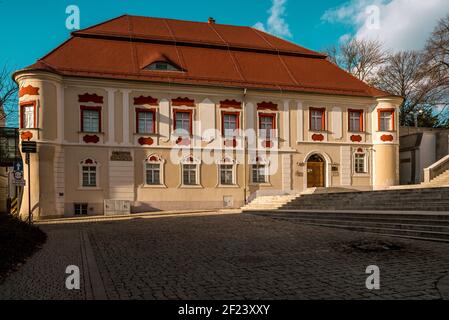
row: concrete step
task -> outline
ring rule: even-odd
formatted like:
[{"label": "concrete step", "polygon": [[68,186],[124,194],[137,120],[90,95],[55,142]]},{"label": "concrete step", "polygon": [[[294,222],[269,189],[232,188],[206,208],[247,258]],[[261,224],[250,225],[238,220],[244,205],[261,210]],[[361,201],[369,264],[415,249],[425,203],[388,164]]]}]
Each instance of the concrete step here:
[{"label": "concrete step", "polygon": [[318,226],[322,227],[339,228],[353,231],[373,233],[379,234],[387,236],[391,236],[416,239],[422,240],[433,241],[440,241],[449,242],[449,233],[436,232],[426,231],[420,231],[404,229],[398,229],[380,228],[361,226],[337,225],[330,224],[330,225],[325,224],[305,223],[303,224]]},{"label": "concrete step", "polygon": [[[397,223],[389,222],[384,222],[360,221],[339,220],[318,219],[306,218],[296,218],[295,221],[300,221],[306,223],[320,224],[340,226],[357,226],[369,228],[378,228],[400,230],[422,231],[427,232],[427,231],[445,233],[449,235],[449,225],[443,226],[436,224],[432,224],[427,221],[421,221],[427,224],[415,224],[396,222]],[[282,220],[292,220],[287,218],[275,218]]]},{"label": "concrete step", "polygon": [[402,212],[398,213],[371,211],[373,212],[354,212],[346,211],[336,212],[332,211],[318,212],[299,211],[295,210],[290,211],[284,210],[279,210],[275,211],[254,211],[253,213],[272,217],[291,218],[291,219],[300,218],[347,219],[351,219],[365,221],[394,221],[409,222],[413,224],[417,221],[426,221],[432,223],[449,223],[449,212],[443,213],[406,213]]},{"label": "concrete step", "polygon": [[442,214],[432,213],[379,213],[373,212],[369,213],[351,212],[300,212],[296,211],[262,212],[254,212],[252,213],[276,219],[290,221],[302,224],[325,227],[338,228],[354,231],[366,232],[392,236],[434,241],[442,241],[449,242],[449,213]]}]

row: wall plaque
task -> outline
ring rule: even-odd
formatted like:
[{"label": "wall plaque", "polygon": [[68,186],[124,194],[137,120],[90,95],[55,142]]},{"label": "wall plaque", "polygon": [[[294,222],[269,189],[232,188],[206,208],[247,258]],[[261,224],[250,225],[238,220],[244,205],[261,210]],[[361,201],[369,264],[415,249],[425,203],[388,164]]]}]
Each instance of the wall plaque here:
[{"label": "wall plaque", "polygon": [[132,156],[130,152],[114,151],[113,150],[110,160],[113,161],[133,161]]}]

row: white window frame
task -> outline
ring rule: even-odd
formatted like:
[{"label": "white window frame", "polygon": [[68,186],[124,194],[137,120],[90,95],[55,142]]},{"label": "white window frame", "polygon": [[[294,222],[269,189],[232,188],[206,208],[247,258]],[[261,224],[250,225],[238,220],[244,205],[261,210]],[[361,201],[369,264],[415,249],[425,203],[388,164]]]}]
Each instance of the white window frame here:
[{"label": "white window frame", "polygon": [[[202,188],[201,181],[201,161],[196,158],[192,156],[185,156],[180,163],[180,187],[183,188]],[[190,165],[195,166],[195,174],[196,184],[193,185],[189,184],[184,184],[184,165]]]},{"label": "white window frame", "polygon": [[[37,127],[35,122],[36,118],[36,105],[34,104],[24,104],[21,111],[23,112],[22,117],[23,125],[22,129],[33,129]],[[29,110],[31,109],[31,125],[29,125],[28,121],[27,121],[29,113],[30,113],[27,109]]]},{"label": "white window frame", "polygon": [[[165,181],[165,161],[160,155],[154,154],[150,154],[143,162],[143,187],[148,188],[166,188]],[[159,184],[147,184],[147,164],[159,165]]]},{"label": "white window frame", "polygon": [[[100,180],[101,173],[100,170],[100,164],[93,158],[86,158],[86,159],[80,162],[79,165],[79,189],[82,190],[100,190],[101,183]],[[94,167],[96,168],[95,173],[96,185],[94,186],[85,186],[83,185],[83,181],[84,167]],[[87,161],[92,161],[92,163],[87,163]]]},{"label": "white window frame", "polygon": [[[217,187],[230,188],[234,187],[238,187],[237,180],[237,162],[231,157],[227,155],[216,163],[217,167]],[[228,166],[232,166],[232,184],[222,184],[221,177],[221,167],[225,165]]]},{"label": "white window frame", "polygon": [[[367,151],[365,150],[362,152],[357,151],[353,152],[352,160],[352,171],[354,176],[369,176],[370,172],[369,161],[369,155]],[[357,157],[358,155],[362,155],[364,160],[364,172],[357,172],[356,168],[357,164]]]},{"label": "white window frame", "polygon": [[[257,158],[250,162],[250,185],[256,185],[258,186],[263,185],[267,185],[267,186],[271,185],[270,168],[270,162],[264,158],[258,157]],[[264,167],[265,182],[256,182],[254,181],[253,168],[255,165],[261,166],[265,166]]]},{"label": "white window frame", "polygon": [[[363,128],[361,126],[361,122],[363,121],[362,116],[363,118],[363,113],[360,111],[349,111],[349,132],[359,133],[363,132]],[[354,125],[355,124],[358,128],[359,126],[358,130],[355,130]],[[357,114],[359,116],[354,117],[353,114]]]}]

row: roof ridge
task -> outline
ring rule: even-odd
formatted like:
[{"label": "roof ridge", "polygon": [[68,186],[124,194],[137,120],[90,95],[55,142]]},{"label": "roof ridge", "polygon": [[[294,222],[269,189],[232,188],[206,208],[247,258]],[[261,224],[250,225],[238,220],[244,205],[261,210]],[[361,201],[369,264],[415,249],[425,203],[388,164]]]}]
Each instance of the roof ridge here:
[{"label": "roof ridge", "polygon": [[[210,23],[175,19],[129,15],[123,15],[85,29],[72,32],[72,36],[122,38],[126,35],[127,37],[131,36],[133,40],[150,41],[166,41],[171,40],[180,43],[195,45],[201,44],[206,45],[219,46],[221,45],[227,48],[262,50],[266,52],[273,51],[284,54],[300,54],[306,56],[321,58],[327,57],[322,54],[277,37],[265,33],[248,26],[241,26],[221,24],[216,24],[212,29]],[[177,22],[183,22],[202,26],[199,30],[206,28],[214,30],[216,35],[218,35],[218,39],[208,39],[195,37],[191,34],[178,35],[171,30],[171,26],[178,28]],[[132,20],[141,25],[156,23],[154,20],[161,21],[167,26],[169,34],[164,33],[158,34],[152,33],[151,29],[139,28],[131,33],[122,27],[120,28],[121,22],[115,23],[109,25],[107,24],[125,18]],[[251,41],[244,43],[227,39],[221,34],[216,32],[221,28],[226,28],[222,30],[229,30],[235,33],[239,31],[234,28],[240,28],[254,34],[255,37],[261,39],[263,44],[257,42]],[[270,40],[272,38],[280,42],[275,46]],[[141,20],[137,22],[136,18]]]}]

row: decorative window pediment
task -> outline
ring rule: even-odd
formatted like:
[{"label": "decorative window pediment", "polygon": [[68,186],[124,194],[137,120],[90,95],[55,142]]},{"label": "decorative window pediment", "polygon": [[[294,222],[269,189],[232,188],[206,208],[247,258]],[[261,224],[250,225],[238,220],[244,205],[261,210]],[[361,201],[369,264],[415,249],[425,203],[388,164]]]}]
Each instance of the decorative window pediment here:
[{"label": "decorative window pediment", "polygon": [[229,165],[233,165],[237,164],[237,161],[233,159],[234,158],[229,155],[225,155],[224,157],[219,159],[216,163],[218,164]]},{"label": "decorative window pediment", "polygon": [[187,155],[189,156],[185,156],[181,161],[182,164],[197,164],[197,165],[201,164],[201,161],[197,158],[192,155]]}]

